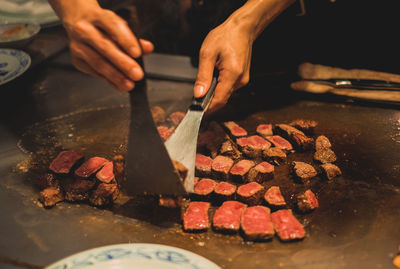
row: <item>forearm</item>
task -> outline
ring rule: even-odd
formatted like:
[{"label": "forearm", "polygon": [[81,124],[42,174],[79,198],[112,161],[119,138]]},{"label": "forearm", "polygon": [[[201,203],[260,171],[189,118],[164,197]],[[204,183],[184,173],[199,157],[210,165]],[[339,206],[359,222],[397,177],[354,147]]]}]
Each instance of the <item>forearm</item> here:
[{"label": "forearm", "polygon": [[95,9],[100,8],[100,7],[97,0],[48,0],[49,3],[52,7],[58,16],[64,24],[73,19],[73,17],[77,14],[76,9],[91,8]]}]

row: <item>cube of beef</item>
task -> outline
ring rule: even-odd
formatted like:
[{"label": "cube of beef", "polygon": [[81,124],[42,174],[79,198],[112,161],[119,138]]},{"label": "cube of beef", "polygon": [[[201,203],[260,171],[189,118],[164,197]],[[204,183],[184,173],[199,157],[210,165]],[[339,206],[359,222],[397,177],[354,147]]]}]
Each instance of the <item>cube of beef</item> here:
[{"label": "cube of beef", "polygon": [[279,124],[277,125],[276,126],[276,133],[280,134],[282,136],[290,141],[292,145],[296,147],[298,150],[303,151],[311,150],[314,144],[314,139],[306,136],[303,132],[289,125],[285,124]]},{"label": "cube of beef", "polygon": [[314,159],[322,163],[331,163],[336,161],[336,159],[337,159],[335,154],[331,149],[327,148],[326,149],[322,149],[315,152],[314,155]]},{"label": "cube of beef", "polygon": [[91,176],[91,175],[95,173],[103,167],[108,161],[107,159],[100,157],[92,157],[86,161],[76,170],[75,171],[75,175],[81,178],[87,178]]},{"label": "cube of beef", "polygon": [[113,203],[117,198],[119,194],[119,190],[117,184],[110,184],[102,183],[97,186],[97,187],[92,193],[90,197],[90,204],[91,204],[98,207],[104,207],[112,205]]},{"label": "cube of beef", "polygon": [[55,204],[64,200],[64,195],[60,187],[49,187],[42,190],[39,195],[39,200],[43,205],[45,207],[53,207]]},{"label": "cube of beef", "polygon": [[261,183],[265,181],[273,178],[274,168],[274,166],[267,162],[261,162],[254,167],[249,170],[247,177],[247,181],[250,182],[257,182]]},{"label": "cube of beef", "polygon": [[223,201],[230,200],[234,199],[234,197],[237,187],[234,185],[230,183],[226,182],[221,182],[217,184],[214,189],[214,195],[217,201]]},{"label": "cube of beef", "polygon": [[157,127],[157,130],[160,136],[164,141],[168,140],[168,139],[173,133],[175,129],[175,127],[171,127],[163,126],[162,125]]},{"label": "cube of beef", "polygon": [[241,221],[241,228],[247,240],[256,241],[264,241],[272,238],[275,232],[274,231],[273,223],[272,222],[269,208],[262,206],[254,206],[245,208],[242,214]]},{"label": "cube of beef", "polygon": [[182,181],[184,181],[186,179],[188,171],[187,167],[184,166],[181,162],[174,160],[172,160],[172,162],[176,171],[179,175]]},{"label": "cube of beef", "polygon": [[286,202],[280,190],[279,186],[272,186],[266,191],[264,195],[264,199],[267,204],[273,208],[281,208],[286,206]]},{"label": "cube of beef", "polygon": [[302,131],[307,134],[312,135],[314,134],[315,129],[318,124],[316,121],[312,120],[297,119],[297,120],[291,122],[289,125],[297,129]]},{"label": "cube of beef", "polygon": [[228,131],[231,136],[234,137],[238,137],[247,136],[247,131],[238,125],[236,122],[232,121],[228,121],[223,123],[225,127]]},{"label": "cube of beef", "polygon": [[294,161],[293,163],[292,161],[292,169],[295,176],[298,179],[302,182],[304,183],[308,183],[310,179],[317,176],[317,172],[315,168],[311,165],[303,162],[298,162]]},{"label": "cube of beef", "polygon": [[326,149],[330,149],[332,147],[331,143],[327,137],[322,135],[320,136],[318,136],[315,142],[315,150],[318,151]]},{"label": "cube of beef", "polygon": [[96,177],[100,182],[106,183],[110,183],[115,179],[114,172],[113,162],[111,161],[107,163],[97,172]]},{"label": "cube of beef", "polygon": [[297,206],[298,210],[304,213],[312,211],[319,207],[319,203],[314,193],[309,189],[304,192],[298,195],[297,198]]},{"label": "cube of beef", "polygon": [[159,106],[153,106],[151,109],[151,113],[154,121],[156,124],[165,122],[166,114],[164,110]]},{"label": "cube of beef", "polygon": [[69,174],[74,165],[78,163],[79,161],[83,159],[83,155],[79,153],[72,151],[63,151],[58,154],[58,155],[51,163],[49,167],[49,169],[55,173],[64,174]]},{"label": "cube of beef", "polygon": [[213,158],[215,158],[218,154],[221,147],[222,143],[229,139],[229,137],[221,126],[217,122],[213,121],[211,121],[208,126],[210,130],[214,133],[214,138],[208,142],[206,146],[210,153]]},{"label": "cube of beef", "polygon": [[242,152],[246,155],[251,158],[260,158],[262,155],[262,151],[270,147],[271,145],[270,143],[263,138],[257,135],[254,135],[254,136],[238,138],[236,141]]},{"label": "cube of beef", "polygon": [[241,158],[242,157],[242,153],[239,150],[237,146],[232,140],[229,139],[224,142],[223,142],[219,151],[219,154],[222,155],[227,156],[233,159],[233,160],[237,160]]},{"label": "cube of beef", "polygon": [[273,135],[272,125],[270,124],[261,124],[257,126],[256,132],[260,135],[264,137],[271,136]]},{"label": "cube of beef", "polygon": [[280,165],[279,164],[283,162],[284,162],[287,157],[286,153],[281,149],[276,147],[271,147],[269,148],[264,150],[263,153],[263,157],[266,161]]},{"label": "cube of beef", "polygon": [[262,185],[261,185],[256,182],[251,182],[246,184],[245,184],[238,187],[237,192],[237,198],[241,201],[249,205],[256,205],[260,203],[260,200],[263,194],[264,189]]},{"label": "cube of beef", "polygon": [[223,179],[227,180],[229,177],[229,172],[234,163],[232,159],[228,158],[229,157],[219,155],[213,160],[212,165],[212,172],[215,178],[218,179]]},{"label": "cube of beef", "polygon": [[341,169],[337,166],[333,164],[329,163],[326,163],[321,165],[322,171],[324,176],[329,180],[333,179],[333,178],[338,176],[342,174]]},{"label": "cube of beef", "polygon": [[176,111],[178,112],[174,112],[169,115],[167,119],[169,121],[176,127],[177,127],[184,118],[185,117],[185,113],[184,112]]},{"label": "cube of beef", "polygon": [[188,232],[200,232],[205,231],[210,227],[209,218],[208,212],[210,207],[210,203],[206,202],[190,202],[184,214],[183,215],[183,229]]},{"label": "cube of beef", "polygon": [[60,187],[60,183],[57,179],[55,175],[51,173],[46,173],[42,175],[40,175],[37,179],[37,180],[36,184],[40,190],[51,187],[58,188]]},{"label": "cube of beef", "polygon": [[72,202],[79,201],[83,201],[88,199],[90,194],[90,191],[94,188],[95,184],[95,182],[91,180],[81,179],[76,179],[72,184],[67,186],[65,189],[65,199]]},{"label": "cube of beef", "polygon": [[197,176],[202,177],[210,177],[211,175],[211,170],[213,161],[210,157],[200,154],[196,154],[195,165],[195,171]]},{"label": "cube of beef", "polygon": [[289,141],[288,141],[280,136],[277,135],[273,136],[269,136],[265,138],[270,142],[276,147],[286,151],[289,151],[293,149],[293,148]]},{"label": "cube of beef", "polygon": [[306,233],[302,225],[293,214],[291,209],[283,209],[275,212],[271,214],[271,218],[278,236],[282,241],[289,241],[303,239]]},{"label": "cube of beef", "polygon": [[233,165],[233,166],[230,171],[230,179],[233,180],[240,182],[246,181],[246,178],[248,173],[253,166],[255,166],[255,164],[253,161],[249,160],[240,160],[240,161]]},{"label": "cube of beef", "polygon": [[124,170],[125,166],[125,160],[124,156],[120,155],[117,155],[113,157],[113,172],[117,183],[120,187],[125,181],[125,174]]},{"label": "cube of beef", "polygon": [[202,179],[195,185],[194,189],[194,193],[196,198],[201,199],[207,200],[211,198],[211,194],[212,194],[217,184],[214,180],[206,178],[203,179]]},{"label": "cube of beef", "polygon": [[213,219],[213,227],[216,231],[220,231],[232,233],[238,232],[240,226],[241,216],[243,211],[247,206],[241,202],[233,201],[225,201],[215,212]]}]

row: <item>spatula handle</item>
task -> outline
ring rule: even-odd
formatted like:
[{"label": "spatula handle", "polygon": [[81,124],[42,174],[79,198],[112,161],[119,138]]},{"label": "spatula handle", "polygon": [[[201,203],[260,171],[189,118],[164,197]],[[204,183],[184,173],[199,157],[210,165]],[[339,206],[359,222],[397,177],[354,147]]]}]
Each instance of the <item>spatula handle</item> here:
[{"label": "spatula handle", "polygon": [[212,99],[214,95],[216,86],[217,84],[217,78],[218,77],[214,76],[210,87],[205,96],[204,96],[200,98],[194,98],[192,99],[192,103],[190,107],[191,110],[206,110]]}]

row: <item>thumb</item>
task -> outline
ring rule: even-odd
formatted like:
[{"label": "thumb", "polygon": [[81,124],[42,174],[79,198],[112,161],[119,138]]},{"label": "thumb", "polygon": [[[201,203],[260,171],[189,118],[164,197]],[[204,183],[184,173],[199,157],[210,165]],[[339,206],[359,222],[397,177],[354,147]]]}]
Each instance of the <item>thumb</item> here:
[{"label": "thumb", "polygon": [[197,98],[203,97],[207,92],[210,87],[212,81],[214,68],[215,67],[216,59],[215,54],[209,55],[205,53],[200,53],[199,64],[199,68],[198,72],[194,86],[194,97]]}]

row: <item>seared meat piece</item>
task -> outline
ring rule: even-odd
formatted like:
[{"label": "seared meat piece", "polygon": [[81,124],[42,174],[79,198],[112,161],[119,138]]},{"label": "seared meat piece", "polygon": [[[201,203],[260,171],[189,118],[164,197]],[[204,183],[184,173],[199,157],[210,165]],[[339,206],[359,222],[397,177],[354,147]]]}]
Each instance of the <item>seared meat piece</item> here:
[{"label": "seared meat piece", "polygon": [[247,184],[239,186],[237,190],[237,198],[241,201],[249,205],[255,205],[259,204],[261,198],[264,190],[263,186],[259,184],[256,182],[252,182]]},{"label": "seared meat piece", "polygon": [[39,199],[39,200],[43,205],[45,207],[51,207],[55,205],[57,203],[64,200],[64,195],[60,187],[49,187],[44,189],[40,192]]},{"label": "seared meat piece", "polygon": [[54,174],[50,173],[45,173],[37,178],[37,185],[40,190],[51,187],[58,188],[60,187],[60,183],[56,178]]},{"label": "seared meat piece", "polygon": [[174,160],[172,160],[172,162],[180,177],[183,181],[185,180],[187,176],[188,170],[183,164],[178,161]]},{"label": "seared meat piece", "polygon": [[317,208],[319,207],[319,203],[314,193],[309,189],[302,193],[297,196],[297,206],[298,210],[304,213],[312,211]]},{"label": "seared meat piece", "polygon": [[336,161],[336,156],[334,152],[331,149],[327,148],[325,149],[319,150],[314,153],[314,159],[322,163],[331,163]]},{"label": "seared meat piece", "polygon": [[114,176],[113,169],[114,171],[113,162],[111,161],[107,163],[97,172],[96,177],[98,180],[104,183],[111,183],[114,179],[115,178]]},{"label": "seared meat piece", "polygon": [[271,218],[278,236],[282,241],[289,241],[303,239],[305,236],[305,231],[302,225],[293,214],[291,209],[283,209],[275,212],[271,214]]},{"label": "seared meat piece", "polygon": [[315,129],[318,124],[316,121],[312,120],[297,119],[297,120],[291,122],[289,125],[298,129],[306,133],[306,134],[313,135]]},{"label": "seared meat piece", "polygon": [[306,136],[303,132],[289,125],[285,124],[280,124],[276,125],[276,132],[285,138],[287,138],[298,150],[303,151],[311,150],[314,144],[314,139]]},{"label": "seared meat piece", "polygon": [[238,150],[237,145],[231,140],[229,139],[222,143],[220,150],[219,149],[219,154],[222,155],[227,156],[235,160],[237,160],[241,158],[242,157],[242,153]]},{"label": "seared meat piece", "polygon": [[263,158],[269,162],[278,164],[283,163],[287,156],[286,154],[282,149],[275,147],[271,147],[269,148],[264,150],[263,153]]},{"label": "seared meat piece", "polygon": [[82,179],[77,179],[77,180],[72,183],[72,184],[67,186],[65,189],[65,199],[72,202],[79,201],[83,201],[88,199],[89,198],[90,190],[91,190],[95,187],[95,182],[90,180]]},{"label": "seared meat piece", "polygon": [[264,199],[266,203],[270,206],[274,208],[281,208],[286,206],[286,203],[284,198],[280,190],[279,186],[271,186],[266,192],[264,196]]},{"label": "seared meat piece", "polygon": [[235,201],[225,201],[215,212],[213,219],[213,226],[216,231],[230,232],[233,233],[238,231],[240,227],[240,223],[241,217],[243,210],[247,207],[245,204]]},{"label": "seared meat piece", "polygon": [[208,211],[210,207],[210,203],[206,202],[190,202],[184,214],[183,215],[183,229],[188,232],[200,232],[205,231],[210,227]]},{"label": "seared meat piece", "polygon": [[197,198],[207,200],[211,198],[211,194],[212,194],[217,184],[214,180],[206,178],[203,178],[205,179],[201,179],[195,186],[194,189],[194,193]]},{"label": "seared meat piece", "polygon": [[153,106],[151,109],[152,116],[155,123],[161,123],[165,122],[166,114],[164,110],[159,106]]},{"label": "seared meat piece", "polygon": [[333,179],[333,178],[342,174],[342,173],[339,167],[335,165],[330,163],[326,163],[321,165],[322,171],[325,177],[329,180]]},{"label": "seared meat piece", "polygon": [[117,155],[113,157],[113,168],[114,168],[113,172],[115,176],[116,181],[119,186],[121,186],[125,180],[125,175],[124,171],[125,165],[125,160],[123,156],[121,155]]},{"label": "seared meat piece", "polygon": [[117,185],[115,184],[108,184],[102,183],[97,186],[97,187],[92,193],[89,200],[92,205],[100,207],[105,207],[113,204],[113,203],[117,198],[119,194],[119,190]]},{"label": "seared meat piece", "polygon": [[168,139],[173,133],[175,129],[175,127],[159,126],[158,125],[157,129],[160,136],[164,141],[168,140]]},{"label": "seared meat piece", "polygon": [[317,176],[317,172],[315,168],[311,165],[303,162],[296,162],[296,161],[292,163],[292,169],[294,174],[300,181],[304,183],[308,183],[310,179],[316,176]]},{"label": "seared meat piece", "polygon": [[217,200],[222,201],[230,200],[234,198],[234,195],[236,191],[237,187],[234,185],[230,183],[226,182],[221,182],[217,184],[214,189],[214,193]]},{"label": "seared meat piece", "polygon": [[240,148],[242,152],[246,155],[251,158],[260,158],[262,155],[262,151],[270,147],[271,145],[270,143],[263,138],[257,135],[254,135],[254,136],[238,138],[236,141]]},{"label": "seared meat piece", "polygon": [[247,181],[249,182],[253,182],[253,181],[261,183],[265,181],[273,178],[274,166],[270,164],[267,162],[261,162],[251,169],[250,170],[247,176]]},{"label": "seared meat piece", "polygon": [[196,154],[195,165],[195,171],[197,176],[202,177],[210,177],[211,175],[211,169],[213,161],[210,157],[200,154]]},{"label": "seared meat piece", "polygon": [[326,149],[330,149],[332,145],[331,144],[329,140],[326,136],[320,135],[322,136],[318,136],[315,142],[315,147],[316,151],[318,151]]},{"label": "seared meat piece", "polygon": [[240,182],[246,181],[246,177],[249,171],[255,164],[253,161],[249,160],[240,160],[240,161],[233,165],[233,166],[230,171],[230,179],[233,180]]},{"label": "seared meat piece", "polygon": [[91,176],[91,175],[95,173],[105,165],[108,161],[107,159],[100,157],[92,157],[86,161],[76,170],[75,171],[75,175],[81,178],[87,178]]},{"label": "seared meat piece", "polygon": [[229,177],[229,172],[234,163],[233,160],[227,157],[219,155],[213,160],[212,165],[212,174],[213,172],[215,178],[218,179],[223,179],[227,180]]},{"label": "seared meat piece", "polygon": [[200,181],[200,178],[198,177],[194,177],[194,178],[193,182],[194,186]]},{"label": "seared meat piece", "polygon": [[209,123],[209,127],[212,131],[214,134],[214,138],[207,143],[207,148],[211,154],[211,155],[214,159],[218,154],[219,150],[221,147],[222,143],[228,139],[229,139],[229,137],[224,130],[217,122],[213,121]]},{"label": "seared meat piece", "polygon": [[223,123],[225,127],[228,131],[231,136],[234,137],[238,137],[247,136],[247,131],[241,127],[235,122],[231,121],[228,121]]},{"label": "seared meat piece", "polygon": [[184,119],[185,115],[185,113],[183,112],[178,111],[176,112],[171,113],[167,119],[168,121],[172,122],[172,124],[176,127],[178,126],[180,122]]},{"label": "seared meat piece", "polygon": [[289,151],[293,149],[293,148],[289,141],[288,141],[280,136],[277,135],[273,136],[269,136],[265,138],[274,145],[274,146],[283,150]]},{"label": "seared meat piece", "polygon": [[66,174],[70,173],[71,170],[73,166],[83,159],[83,155],[79,153],[72,151],[63,151],[58,154],[58,155],[51,163],[49,167],[49,169],[55,173]]},{"label": "seared meat piece", "polygon": [[181,207],[183,201],[183,197],[181,196],[160,196],[159,199],[159,206],[169,208],[177,208]]},{"label": "seared meat piece", "polygon": [[273,223],[272,222],[269,208],[262,206],[254,206],[245,208],[242,214],[241,221],[241,228],[243,231],[246,239],[253,241],[262,241],[267,240],[272,238],[275,232],[274,231]]},{"label": "seared meat piece", "polygon": [[271,136],[273,135],[272,126],[271,124],[261,124],[257,126],[256,132],[260,135],[264,137]]}]

